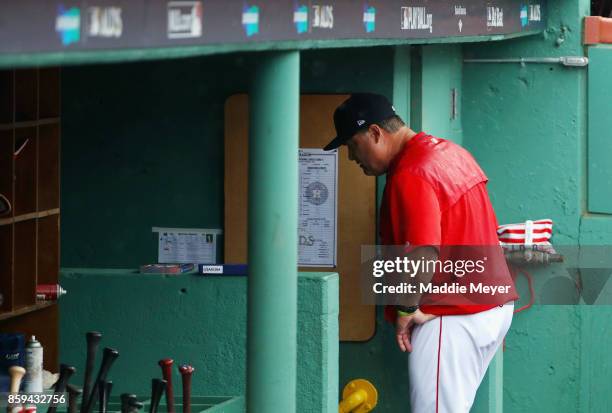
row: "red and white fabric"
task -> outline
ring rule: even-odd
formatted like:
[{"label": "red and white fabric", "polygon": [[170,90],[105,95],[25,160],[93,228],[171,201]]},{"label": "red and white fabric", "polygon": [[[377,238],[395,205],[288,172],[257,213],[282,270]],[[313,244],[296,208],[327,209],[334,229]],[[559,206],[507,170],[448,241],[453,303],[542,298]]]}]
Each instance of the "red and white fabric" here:
[{"label": "red and white fabric", "polygon": [[549,219],[534,220],[536,221],[528,220],[522,223],[508,224],[498,226],[497,233],[500,243],[504,249],[533,248],[545,251],[552,254],[556,253],[550,241],[552,235],[553,221]]}]

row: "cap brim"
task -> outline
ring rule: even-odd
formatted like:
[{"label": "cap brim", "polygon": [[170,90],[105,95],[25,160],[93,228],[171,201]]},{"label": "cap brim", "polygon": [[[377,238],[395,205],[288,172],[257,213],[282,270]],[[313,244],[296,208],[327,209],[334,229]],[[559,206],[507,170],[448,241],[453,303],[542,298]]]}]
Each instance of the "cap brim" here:
[{"label": "cap brim", "polygon": [[329,143],[323,148],[323,150],[328,151],[335,149],[336,149],[341,146],[344,142],[344,139],[338,136],[339,137],[336,137]]}]

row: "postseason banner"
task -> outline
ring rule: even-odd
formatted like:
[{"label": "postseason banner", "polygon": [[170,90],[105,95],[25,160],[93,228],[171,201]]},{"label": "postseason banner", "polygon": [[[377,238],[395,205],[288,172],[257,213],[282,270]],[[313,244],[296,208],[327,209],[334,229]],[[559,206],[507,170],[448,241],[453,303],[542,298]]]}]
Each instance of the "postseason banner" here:
[{"label": "postseason banner", "polygon": [[0,3],[0,53],[59,52],[57,51],[171,47],[180,46],[249,43],[267,41],[335,40],[348,39],[420,39],[469,36],[488,36],[541,31],[545,28],[546,0],[497,0],[493,1],[471,0],[448,2],[444,0],[370,0],[366,1],[340,0],[301,1],[297,0],[217,0],[187,1],[133,0],[63,1],[31,0],[5,0]]}]

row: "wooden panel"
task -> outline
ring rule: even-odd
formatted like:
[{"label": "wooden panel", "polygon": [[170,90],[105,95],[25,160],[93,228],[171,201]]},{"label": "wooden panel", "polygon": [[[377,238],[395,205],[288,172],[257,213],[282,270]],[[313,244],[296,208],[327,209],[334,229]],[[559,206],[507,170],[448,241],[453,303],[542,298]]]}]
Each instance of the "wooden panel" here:
[{"label": "wooden panel", "polygon": [[38,265],[37,284],[56,284],[58,281],[60,244],[59,221],[59,215],[53,215],[38,219]]},{"label": "wooden panel", "polygon": [[0,124],[7,124],[13,122],[13,105],[14,101],[13,96],[13,70],[2,70],[0,73]]},{"label": "wooden panel", "polygon": [[59,124],[51,124],[47,125],[39,126],[39,130],[38,149],[39,153],[38,174],[38,210],[41,211],[59,208],[59,188],[60,179],[59,160],[60,154],[59,139],[60,129]]},{"label": "wooden panel", "polygon": [[[342,147],[339,154],[338,233],[338,266],[332,270],[340,273],[340,339],[346,341],[362,341],[370,339],[375,331],[375,310],[373,306],[361,304],[361,298],[359,286],[359,273],[361,245],[371,245],[375,243],[375,179],[364,175],[359,167],[347,160],[346,147]],[[247,250],[248,114],[248,99],[246,95],[234,95],[226,101],[225,112],[225,263],[246,262]],[[332,117],[334,109],[348,97],[345,95],[303,95],[300,102],[300,148],[322,148],[335,134]],[[321,271],[321,268],[300,268],[301,271]],[[342,207],[350,204],[350,208]]]},{"label": "wooden panel", "polygon": [[13,208],[14,207],[15,215],[18,215],[36,212],[36,196],[37,192],[36,188],[37,174],[37,140],[36,136],[37,132],[34,126],[29,128],[20,128],[15,130],[15,151],[21,149],[14,159],[15,167],[15,191]]},{"label": "wooden panel", "polygon": [[25,70],[17,70],[15,73],[15,120],[18,122],[36,120],[38,110],[37,106],[38,94],[38,73],[37,69],[27,69]]},{"label": "wooden panel", "polygon": [[12,309],[13,301],[13,276],[13,224],[0,226],[0,293],[3,297],[3,303],[0,307],[1,311],[9,311]]},{"label": "wooden panel", "polygon": [[53,372],[58,372],[58,331],[59,327],[58,322],[58,306],[56,304],[7,320],[3,320],[0,324],[0,333],[23,333],[27,339],[34,334],[44,347],[43,364],[44,369]]},{"label": "wooden panel", "polygon": [[248,104],[246,95],[235,95],[226,100],[225,111],[225,142],[224,163],[225,167],[224,180],[225,195],[224,248],[224,263],[246,263],[248,254],[247,248],[248,208],[247,204],[248,186]]},{"label": "wooden panel", "polygon": [[[13,130],[9,129],[10,130],[0,130],[0,194],[4,195],[12,205],[14,203],[13,196],[13,146],[14,148],[13,139]],[[13,214],[11,213],[8,215],[1,216],[0,218],[4,218]]]},{"label": "wooden panel", "polygon": [[55,118],[60,116],[60,72],[59,68],[46,68],[39,71],[39,83],[40,87],[39,102],[39,118],[43,119],[48,118]]},{"label": "wooden panel", "polygon": [[14,252],[14,308],[35,304],[36,275],[36,220],[28,220],[14,224],[14,243],[15,247]]}]

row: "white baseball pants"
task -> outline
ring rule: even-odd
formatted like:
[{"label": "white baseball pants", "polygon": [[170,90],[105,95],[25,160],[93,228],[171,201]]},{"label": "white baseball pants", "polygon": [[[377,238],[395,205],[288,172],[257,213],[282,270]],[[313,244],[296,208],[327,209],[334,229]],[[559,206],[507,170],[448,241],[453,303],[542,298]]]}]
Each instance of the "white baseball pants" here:
[{"label": "white baseball pants", "polygon": [[413,413],[452,413],[469,412],[474,400],[476,392],[485,374],[489,364],[503,340],[511,324],[514,306],[511,303],[475,314],[441,316],[414,328],[411,339],[413,350],[409,357],[410,398]]}]

